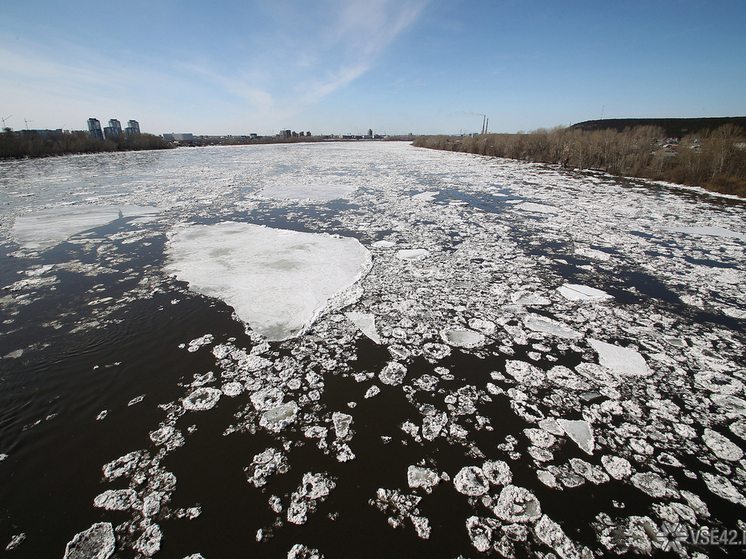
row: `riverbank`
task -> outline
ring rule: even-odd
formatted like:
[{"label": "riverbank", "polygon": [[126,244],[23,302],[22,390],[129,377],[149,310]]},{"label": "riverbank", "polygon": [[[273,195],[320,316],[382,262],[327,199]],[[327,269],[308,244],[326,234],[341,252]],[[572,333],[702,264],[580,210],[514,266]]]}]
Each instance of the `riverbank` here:
[{"label": "riverbank", "polygon": [[52,131],[41,133],[34,131],[25,131],[16,132],[6,129],[0,136],[0,159],[13,159],[45,157],[49,156],[70,154],[165,149],[174,147],[161,137],[149,134],[141,134],[128,138],[123,136],[117,139],[105,139],[92,138],[87,132],[81,131],[70,132]]},{"label": "riverbank", "polygon": [[551,130],[541,129],[529,133],[507,134],[484,134],[473,137],[459,136],[420,136],[413,141],[414,146],[562,165],[566,168],[601,170],[615,175],[666,181],[691,186],[699,186],[715,192],[746,197],[746,143],[743,129],[729,124],[712,131],[704,131],[679,138],[668,138],[661,127],[639,126],[622,130],[585,130],[559,127]]}]

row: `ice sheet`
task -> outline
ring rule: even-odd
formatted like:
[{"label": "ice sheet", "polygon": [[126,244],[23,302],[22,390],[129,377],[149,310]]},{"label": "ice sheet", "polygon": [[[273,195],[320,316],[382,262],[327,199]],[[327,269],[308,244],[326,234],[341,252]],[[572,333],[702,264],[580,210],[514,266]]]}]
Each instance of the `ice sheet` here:
[{"label": "ice sheet", "polygon": [[372,264],[370,254],[356,239],[322,234],[311,234],[232,222],[226,222],[210,226],[194,225],[178,229],[171,237],[168,249],[169,260],[167,272],[188,283],[191,290],[221,299],[233,307],[240,318],[269,340],[281,340],[297,336],[306,331],[327,306],[335,307],[350,303],[356,297],[344,291],[366,274]]},{"label": "ice sheet", "polygon": [[729,238],[746,239],[746,235],[723,228],[715,226],[706,226],[702,227],[662,227],[661,230],[675,232],[679,232],[693,235],[725,237]]},{"label": "ice sheet", "polygon": [[77,234],[93,228],[99,227],[117,219],[125,217],[136,217],[145,218],[154,216],[160,212],[162,208],[152,207],[124,206],[106,206],[89,205],[85,206],[65,206],[42,210],[18,217],[11,232],[22,248],[34,250],[43,250],[51,247]]}]

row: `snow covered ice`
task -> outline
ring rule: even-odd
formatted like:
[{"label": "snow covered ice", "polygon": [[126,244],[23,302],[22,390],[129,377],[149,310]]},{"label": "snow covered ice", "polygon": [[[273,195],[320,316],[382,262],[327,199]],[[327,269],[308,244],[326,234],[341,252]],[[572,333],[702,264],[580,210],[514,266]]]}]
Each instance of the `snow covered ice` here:
[{"label": "snow covered ice", "polygon": [[251,328],[271,340],[280,340],[299,335],[306,331],[327,307],[337,308],[354,301],[354,295],[345,296],[343,292],[363,277],[370,267],[370,254],[356,239],[335,236],[312,234],[232,222],[225,222],[211,226],[189,226],[175,231],[170,240],[168,271],[180,280],[188,282],[191,289],[226,301]]},{"label": "snow covered ice", "polygon": [[[401,557],[602,557],[614,553],[656,554],[663,522],[741,530],[746,497],[746,335],[746,205],[740,201],[599,174],[463,154],[422,150],[399,142],[185,149],[149,154],[114,154],[0,163],[3,186],[0,231],[6,241],[0,298],[0,398],[7,421],[0,423],[0,469],[13,480],[3,504],[8,521],[0,531],[13,553],[42,549],[37,556],[60,556],[65,546],[107,556],[229,557],[233,556],[312,557],[382,556]],[[28,521],[28,502],[44,502],[46,513]],[[686,557],[713,551],[684,544]],[[76,479],[74,499],[63,498],[70,479]]]}]

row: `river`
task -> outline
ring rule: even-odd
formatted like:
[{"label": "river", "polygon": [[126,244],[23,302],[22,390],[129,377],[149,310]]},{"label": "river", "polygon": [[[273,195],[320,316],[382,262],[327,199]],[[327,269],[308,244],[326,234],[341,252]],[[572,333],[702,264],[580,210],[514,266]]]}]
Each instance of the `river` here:
[{"label": "river", "polygon": [[[574,558],[636,553],[666,556],[741,552],[746,541],[746,393],[746,202],[691,189],[495,158],[420,149],[401,142],[341,143],[189,148],[0,162],[0,547],[8,558],[83,557],[85,546],[104,557],[277,558],[552,556]],[[702,539],[703,529],[724,537]]]}]

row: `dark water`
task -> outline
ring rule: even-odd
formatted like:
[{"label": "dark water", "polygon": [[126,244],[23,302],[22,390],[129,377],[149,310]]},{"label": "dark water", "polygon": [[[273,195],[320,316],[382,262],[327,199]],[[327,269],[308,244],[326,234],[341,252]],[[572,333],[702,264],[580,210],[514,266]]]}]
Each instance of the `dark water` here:
[{"label": "dark water", "polygon": [[[0,555],[11,557],[63,557],[67,542],[97,522],[111,523],[117,534],[116,557],[138,557],[133,546],[148,525],[156,524],[162,533],[156,557],[286,557],[296,543],[327,557],[481,557],[467,530],[467,518],[478,517],[492,527],[490,546],[509,545],[517,556],[612,556],[633,553],[678,557],[639,528],[647,518],[652,533],[665,523],[743,531],[746,464],[735,450],[714,452],[709,429],[744,449],[745,319],[745,237],[724,238],[660,232],[661,226],[719,226],[744,235],[744,204],[661,187],[642,187],[603,177],[574,176],[543,167],[420,150],[404,145],[344,145],[174,151],[166,154],[121,154],[6,163],[0,168],[5,239],[0,260],[0,444]],[[221,301],[198,294],[163,272],[168,256],[167,234],[179,223],[210,224],[229,220],[299,231],[353,236],[372,251],[373,263],[356,304],[325,314],[304,337],[266,344]],[[42,251],[20,247],[12,235],[15,217],[62,205],[159,206],[160,214],[145,223],[126,217],[74,235]],[[493,484],[484,495],[466,496],[453,483],[461,469],[488,461],[507,462],[514,486],[527,488],[566,539],[551,544],[535,519],[513,523],[497,517],[494,509],[503,488]],[[196,375],[214,374],[207,386],[221,389],[241,368],[213,354],[222,343],[268,360],[236,396],[223,395],[212,410],[184,411],[181,400],[194,391]],[[609,382],[582,372],[601,360],[589,338],[636,349],[652,371],[649,377],[622,376],[601,367]],[[301,407],[295,422],[275,434],[262,427],[250,397],[261,387],[276,387]],[[174,473],[176,486],[161,492],[161,508],[147,520],[140,509],[108,510],[94,506],[94,498],[108,490],[134,488],[140,501],[152,493],[164,471]],[[589,456],[569,436],[557,435],[540,460],[526,429],[546,429],[541,419],[586,420],[592,426],[596,450]],[[334,202],[271,200],[257,195],[263,185],[344,183],[359,189]],[[327,497],[311,502],[305,524],[290,523],[286,512],[306,473],[322,474],[334,484]],[[581,459],[605,473],[602,456],[622,456],[633,474],[595,484],[572,471],[571,459]],[[268,447],[283,452],[290,469],[270,476],[262,488],[248,483],[245,469]],[[142,478],[106,479],[101,468],[134,450],[147,452]],[[441,333],[453,327],[484,332],[476,348],[450,347],[450,355],[433,357],[426,344],[447,348]],[[592,286],[614,296],[606,302],[569,302],[556,291],[564,282]],[[381,488],[421,498],[414,510],[381,512],[375,498]],[[407,469],[417,464],[442,477],[431,493],[408,486]],[[342,313],[352,310],[374,315],[381,345],[364,336]],[[148,435],[166,424],[182,433],[183,444],[167,451]],[[422,438],[423,419],[441,411],[449,418],[438,438]],[[530,329],[530,317],[547,319],[579,333],[577,337]],[[403,363],[407,373],[401,384],[386,385],[378,375],[389,362]],[[684,542],[687,553],[742,555],[741,546],[699,546]],[[352,415],[352,434],[335,442],[333,412]],[[632,480],[650,472],[666,486],[665,494],[649,494]],[[399,248],[426,248],[430,257],[410,263],[396,258]],[[726,498],[704,474],[726,478],[735,490]],[[309,427],[327,427],[326,449],[305,434]],[[429,519],[429,537],[419,537],[409,516]],[[514,362],[531,364],[534,377],[513,377]],[[546,372],[565,366],[573,382],[553,381]],[[339,461],[334,442],[347,443],[355,459]],[[536,476],[556,466],[555,489]],[[187,346],[207,333],[214,339],[192,353]],[[412,194],[437,190],[433,202],[413,201]],[[190,507],[200,507],[196,519],[180,518]],[[382,238],[397,243],[392,249],[372,246]],[[279,514],[269,506],[273,495],[283,504]],[[530,211],[519,209],[523,201],[544,206]],[[14,549],[4,549],[19,534],[26,536]],[[702,372],[719,374],[710,385]],[[381,393],[364,397],[374,384]],[[400,515],[400,528],[387,521]],[[707,506],[693,506],[692,494]]]}]

